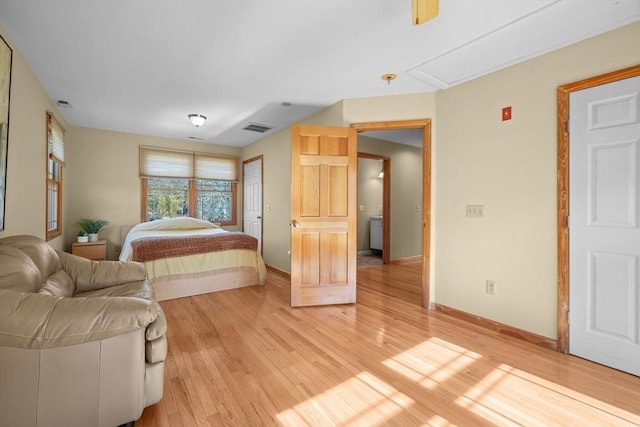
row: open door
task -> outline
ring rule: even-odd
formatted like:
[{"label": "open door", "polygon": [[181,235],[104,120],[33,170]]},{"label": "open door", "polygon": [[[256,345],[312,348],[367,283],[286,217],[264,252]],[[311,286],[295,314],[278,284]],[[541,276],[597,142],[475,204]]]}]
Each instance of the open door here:
[{"label": "open door", "polygon": [[291,244],[291,303],[293,307],[302,306],[352,303],[356,301],[357,237],[357,137],[355,128],[338,128],[300,125],[296,124],[292,126]]}]

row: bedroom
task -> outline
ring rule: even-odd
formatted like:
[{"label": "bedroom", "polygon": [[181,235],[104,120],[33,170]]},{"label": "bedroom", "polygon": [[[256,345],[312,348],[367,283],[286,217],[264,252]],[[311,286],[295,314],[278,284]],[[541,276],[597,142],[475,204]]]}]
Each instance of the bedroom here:
[{"label": "bedroom", "polygon": [[[432,118],[435,126],[434,149],[434,226],[433,256],[435,260],[433,299],[448,306],[553,339],[557,333],[556,308],[556,186],[555,88],[560,85],[640,63],[640,24],[635,23],[449,89],[438,92],[362,99],[345,99],[304,121],[313,124],[339,125],[369,121]],[[67,126],[68,164],[66,169],[63,193],[64,235],[49,242],[56,248],[67,250],[75,234],[75,222],[79,216],[97,216],[108,218],[113,227],[104,231],[109,244],[109,258],[114,259],[120,239],[116,226],[136,223],[139,218],[139,190],[137,155],[138,145],[178,148],[238,156],[241,160],[264,155],[264,201],[272,206],[265,219],[270,225],[264,229],[265,263],[289,272],[289,193],[281,190],[289,186],[289,130],[283,130],[243,148],[210,145],[89,128]],[[21,234],[43,235],[45,198],[43,160],[43,131],[45,110],[56,111],[56,107],[26,63],[19,50],[14,49],[11,101],[11,122],[8,161],[6,227],[0,237]],[[501,212],[487,230],[473,229],[457,218],[458,206],[476,203],[502,207]],[[488,300],[476,285],[488,276],[497,278],[505,291]],[[504,105],[514,105],[514,119],[507,126],[494,119]],[[494,236],[490,247],[481,243],[487,235]],[[0,33],[11,44],[11,36],[0,26]],[[514,240],[525,250],[513,252]],[[463,255],[457,249],[462,247],[467,248]]]}]

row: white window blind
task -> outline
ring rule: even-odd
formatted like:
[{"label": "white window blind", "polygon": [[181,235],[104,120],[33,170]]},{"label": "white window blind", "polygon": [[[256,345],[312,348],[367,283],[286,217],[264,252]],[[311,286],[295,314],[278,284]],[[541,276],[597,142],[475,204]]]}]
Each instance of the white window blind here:
[{"label": "white window blind", "polygon": [[49,158],[59,163],[64,165],[64,140],[65,132],[60,124],[51,113],[47,113],[48,121],[48,154]]},{"label": "white window blind", "polygon": [[139,153],[140,171],[140,177],[192,178],[193,176],[193,153],[184,151],[159,149],[148,147],[140,147]]},{"label": "white window blind", "polygon": [[238,159],[236,158],[214,156],[200,153],[195,153],[195,178],[200,179],[204,179],[228,181],[238,181]]},{"label": "white window blind", "polygon": [[203,179],[233,181],[238,181],[238,158],[217,156],[208,154],[141,146],[139,150],[139,171],[140,177],[172,178]]}]

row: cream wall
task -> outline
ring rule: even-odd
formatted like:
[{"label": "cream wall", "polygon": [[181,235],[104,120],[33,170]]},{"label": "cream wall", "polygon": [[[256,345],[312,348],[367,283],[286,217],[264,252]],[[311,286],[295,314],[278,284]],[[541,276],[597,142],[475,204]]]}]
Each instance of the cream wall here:
[{"label": "cream wall", "polygon": [[[555,339],[557,334],[556,307],[557,290],[556,239],[556,86],[640,63],[640,23],[636,23],[444,91],[437,92],[437,122],[435,208],[436,224],[435,257],[435,302]],[[485,219],[465,219],[465,205],[478,204],[485,206]],[[501,122],[501,107],[513,106],[513,120]],[[496,295],[485,294],[486,279],[496,281]]]},{"label": "cream wall", "polygon": [[[6,207],[5,214],[5,229],[0,232],[0,238],[22,234],[31,234],[46,239],[46,165],[47,153],[46,130],[46,112],[50,110],[64,127],[69,128],[64,119],[38,80],[29,68],[20,52],[14,46],[4,29],[0,26],[0,33],[13,50],[10,102],[10,112],[8,154]],[[56,249],[63,249],[63,238],[59,237],[48,242]],[[63,204],[67,197],[66,184],[63,190]]]},{"label": "cream wall", "polygon": [[[97,217],[105,219],[110,222],[100,233],[100,238],[108,239],[108,259],[116,259],[121,248],[123,227],[127,228],[140,221],[140,181],[138,175],[138,146],[143,145],[236,156],[240,157],[242,151],[237,148],[102,130],[79,127],[70,127],[67,131],[65,180],[67,194],[64,219],[65,249],[69,250],[78,230],[77,221],[83,217]],[[225,228],[231,230],[239,230],[242,226],[242,183],[238,187],[238,226]]]}]

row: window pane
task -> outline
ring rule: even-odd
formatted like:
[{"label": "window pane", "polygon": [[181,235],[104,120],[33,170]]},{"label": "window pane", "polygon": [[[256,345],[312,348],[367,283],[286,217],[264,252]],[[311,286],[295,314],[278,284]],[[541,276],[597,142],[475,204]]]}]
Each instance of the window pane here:
[{"label": "window pane", "polygon": [[232,206],[232,183],[227,181],[200,180],[196,180],[197,196],[197,218],[214,222],[224,222],[231,221],[233,217]]},{"label": "window pane", "polygon": [[57,210],[58,194],[58,183],[54,181],[48,181],[47,186],[48,195],[47,200],[48,205],[47,208],[47,232],[58,230],[58,214]]},{"label": "window pane", "polygon": [[189,179],[157,178],[148,178],[147,183],[147,210],[147,220],[184,216],[189,215],[188,208],[188,197]]}]

